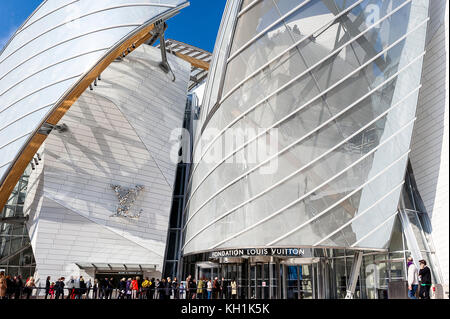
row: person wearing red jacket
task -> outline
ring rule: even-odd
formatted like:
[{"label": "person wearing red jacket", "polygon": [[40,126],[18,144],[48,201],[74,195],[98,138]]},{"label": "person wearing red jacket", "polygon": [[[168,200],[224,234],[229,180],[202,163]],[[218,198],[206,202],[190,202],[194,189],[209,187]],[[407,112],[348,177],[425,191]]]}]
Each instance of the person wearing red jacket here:
[{"label": "person wearing red jacket", "polygon": [[132,280],[131,285],[132,295],[132,299],[136,299],[137,293],[139,289],[138,280],[137,276],[136,278]]}]

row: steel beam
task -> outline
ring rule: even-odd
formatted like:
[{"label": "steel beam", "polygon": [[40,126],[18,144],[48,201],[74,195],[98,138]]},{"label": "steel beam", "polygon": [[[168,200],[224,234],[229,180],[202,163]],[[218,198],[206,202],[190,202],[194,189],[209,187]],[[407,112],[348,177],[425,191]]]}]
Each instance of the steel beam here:
[{"label": "steel beam", "polygon": [[361,251],[355,251],[354,258],[349,278],[347,286],[347,290],[345,299],[353,299],[359,275],[362,262],[363,252]]}]

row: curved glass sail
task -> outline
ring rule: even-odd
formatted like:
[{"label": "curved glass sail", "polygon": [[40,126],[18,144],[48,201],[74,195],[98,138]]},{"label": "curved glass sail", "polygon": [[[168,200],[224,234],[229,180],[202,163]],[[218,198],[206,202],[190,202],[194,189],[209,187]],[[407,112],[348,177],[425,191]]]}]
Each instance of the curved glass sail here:
[{"label": "curved glass sail", "polygon": [[[221,76],[209,77],[208,88],[221,88],[206,90],[200,132],[194,148],[194,165],[189,187],[184,244],[184,254],[220,248],[252,246],[285,246],[346,247],[384,250],[388,245],[402,187],[407,163],[420,83],[428,16],[428,0],[356,0],[348,1],[326,0],[261,0],[247,8],[248,1],[232,14],[228,12],[223,18],[235,23],[231,29],[224,20],[218,38],[232,38],[225,49],[222,41],[215,54],[216,69],[223,70]],[[228,1],[229,8],[236,2]]]},{"label": "curved glass sail", "polygon": [[112,0],[106,1],[74,0],[45,0],[15,33],[0,54],[0,187],[4,181],[14,163],[43,123],[63,100],[64,96],[76,88],[82,78],[92,69],[101,63],[110,52],[143,28],[150,25],[163,16],[177,10],[188,3],[184,0]]}]

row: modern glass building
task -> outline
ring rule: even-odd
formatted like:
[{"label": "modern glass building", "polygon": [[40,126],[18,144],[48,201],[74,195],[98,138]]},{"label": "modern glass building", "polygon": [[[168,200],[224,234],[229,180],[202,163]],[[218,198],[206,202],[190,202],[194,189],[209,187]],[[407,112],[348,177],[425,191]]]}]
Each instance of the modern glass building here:
[{"label": "modern glass building", "polygon": [[[57,277],[83,276],[92,280],[100,275],[161,276],[167,229],[177,163],[171,161],[169,140],[173,129],[182,126],[192,64],[152,46],[159,39],[164,39],[165,22],[190,3],[182,0],[150,1],[115,0],[111,1],[47,1],[43,2],[19,28],[0,52],[0,269],[4,269],[7,275],[34,275],[38,286],[44,284],[46,276]],[[26,166],[34,167],[24,173]]]},{"label": "modern glass building", "polygon": [[27,218],[24,210],[24,206],[28,185],[29,177],[31,170],[31,166],[26,169],[22,176],[14,189],[0,215],[0,269],[6,273],[20,275],[24,278],[34,274],[35,268],[35,261],[26,224]]},{"label": "modern glass building", "polygon": [[428,260],[437,299],[448,289],[448,75],[440,69],[448,63],[448,0],[227,0],[213,54],[178,41],[164,38],[166,22],[190,3],[183,0],[122,0],[100,1],[45,0],[15,33],[0,54],[0,269],[11,275],[34,275],[40,284],[46,276],[82,276],[89,280],[103,276],[193,277],[200,280],[223,276],[226,283],[237,279],[239,298],[276,298],[299,299],[328,298],[406,298],[406,257]]},{"label": "modern glass building", "polygon": [[[332,298],[357,296],[363,298],[383,298],[389,290],[388,284],[405,278],[405,254],[429,259],[435,268],[431,239],[427,236],[426,215],[403,201],[411,188],[412,169],[406,174],[421,78],[429,12],[428,0],[368,0],[340,1],[228,0],[221,24],[202,107],[202,112],[194,148],[194,160],[184,216],[184,274],[210,278],[212,274],[239,281],[240,295],[247,298]],[[442,278],[437,274],[433,277],[438,283]]]}]

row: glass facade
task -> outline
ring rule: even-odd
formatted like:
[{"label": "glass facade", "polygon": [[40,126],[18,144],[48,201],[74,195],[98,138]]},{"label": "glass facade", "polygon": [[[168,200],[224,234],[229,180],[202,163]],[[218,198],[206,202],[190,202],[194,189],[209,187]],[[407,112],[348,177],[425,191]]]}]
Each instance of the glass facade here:
[{"label": "glass facade", "polygon": [[192,150],[193,138],[192,133],[194,130],[194,121],[198,120],[199,110],[199,100],[195,93],[189,93],[187,99],[183,128],[189,135],[189,139],[182,138],[182,143],[178,154],[181,160],[177,166],[174,188],[172,205],[170,213],[169,225],[166,246],[163,271],[163,278],[172,277],[176,277],[179,270],[179,261],[181,257],[183,212],[183,208],[185,205],[185,196],[187,184],[187,178],[190,172],[192,157]]},{"label": "glass facade", "polygon": [[[191,275],[198,279],[224,278],[227,287],[234,278],[238,285],[238,299],[325,299],[345,299],[350,281],[351,271],[355,256],[352,249],[333,249],[317,248],[311,250],[309,258],[265,257],[215,258],[207,253],[189,255],[184,257],[182,273],[186,276]],[[393,221],[393,228],[386,251],[363,251],[361,267],[358,272],[358,278],[354,295],[355,299],[390,299],[389,291],[390,286],[400,282],[406,284],[407,277],[406,258],[414,255],[408,243],[413,245],[406,235],[405,225],[397,214]],[[418,245],[423,245],[422,255],[417,258],[423,258],[429,261],[433,285],[441,281],[439,271],[431,239],[427,237],[426,214],[414,213],[410,212],[409,216],[417,221],[415,225],[417,237],[413,240],[424,240]],[[403,197],[407,195],[403,190]]]},{"label": "glass facade", "polygon": [[[421,78],[429,5],[428,0],[357,0],[349,1],[327,0],[281,0],[237,1],[228,0],[212,62],[212,71],[207,84],[194,146],[193,159],[183,219],[182,276],[191,275],[198,279],[224,277],[225,281],[237,280],[239,298],[285,298],[289,299],[348,298],[350,293],[354,298],[385,299],[396,284],[406,282],[406,260],[408,256],[429,261],[434,283],[441,282],[431,239],[427,230],[428,218],[422,209],[408,160]],[[262,256],[218,257],[217,253],[238,251],[244,248],[267,249],[302,247],[309,252],[309,256]],[[350,288],[356,277],[356,289]]]},{"label": "glass facade", "polygon": [[35,268],[35,261],[29,238],[24,211],[23,209],[27,190],[29,176],[31,171],[31,167],[28,167],[15,187],[7,203],[1,212],[0,217],[0,269],[5,271],[5,274],[13,276],[20,275],[24,278],[28,277],[34,274]]},{"label": "glass facade", "polygon": [[[189,185],[185,219],[183,250],[185,254],[220,249],[246,246],[279,247],[297,246],[372,249],[387,249],[394,225],[408,157],[420,82],[428,15],[428,0],[295,1],[262,0],[255,3],[228,1],[218,39],[230,39],[229,43],[219,41],[214,54],[213,70],[217,73],[209,77],[198,134],[194,148],[194,162]],[[262,145],[266,146],[264,153],[258,150]],[[238,130],[245,133],[237,137]]]}]

